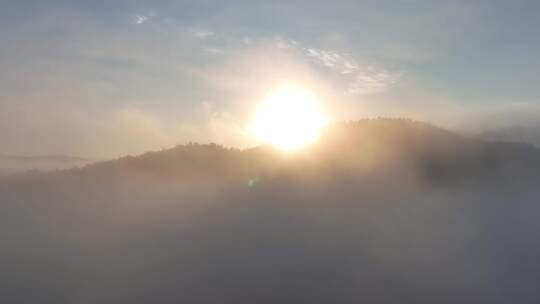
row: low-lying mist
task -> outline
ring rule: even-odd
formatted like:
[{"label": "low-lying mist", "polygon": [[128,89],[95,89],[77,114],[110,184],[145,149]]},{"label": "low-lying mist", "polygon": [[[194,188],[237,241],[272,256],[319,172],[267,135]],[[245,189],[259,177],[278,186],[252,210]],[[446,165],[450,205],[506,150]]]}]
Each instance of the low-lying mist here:
[{"label": "low-lying mist", "polygon": [[537,283],[540,278],[540,225],[538,220],[540,195],[540,150],[530,145],[476,140],[422,123],[405,120],[376,119],[338,124],[330,128],[312,148],[286,155],[267,146],[244,150],[230,149],[215,145],[187,144],[167,150],[90,165],[83,168],[47,173],[32,173],[0,179],[0,280],[0,300],[4,303],[510,303],[538,303],[540,299]]}]

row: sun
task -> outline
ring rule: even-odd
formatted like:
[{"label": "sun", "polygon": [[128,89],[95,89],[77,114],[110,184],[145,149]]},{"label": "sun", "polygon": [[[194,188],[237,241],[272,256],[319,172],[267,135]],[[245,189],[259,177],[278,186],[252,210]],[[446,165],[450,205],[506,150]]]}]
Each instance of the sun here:
[{"label": "sun", "polygon": [[258,106],[250,130],[257,139],[265,143],[270,144],[282,150],[291,151],[299,149],[308,145],[316,140],[319,136],[323,127],[327,124],[328,118],[326,114],[318,103],[314,95],[304,89],[295,87],[284,87],[276,90],[270,93]]}]

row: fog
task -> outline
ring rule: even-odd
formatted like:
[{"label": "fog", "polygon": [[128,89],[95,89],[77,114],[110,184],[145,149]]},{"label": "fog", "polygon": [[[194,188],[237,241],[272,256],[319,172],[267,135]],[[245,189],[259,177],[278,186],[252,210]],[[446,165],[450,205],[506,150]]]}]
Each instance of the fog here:
[{"label": "fog", "polygon": [[536,217],[539,211],[540,150],[525,144],[489,142],[463,136],[427,124],[405,120],[378,119],[336,124],[328,129],[314,146],[294,154],[285,154],[267,147],[239,150],[214,145],[187,144],[167,150],[90,165],[83,168],[49,173],[24,174],[0,179],[1,288],[0,299],[7,303],[373,303],[538,303],[540,296],[536,283],[540,277],[539,247],[540,226]]}]

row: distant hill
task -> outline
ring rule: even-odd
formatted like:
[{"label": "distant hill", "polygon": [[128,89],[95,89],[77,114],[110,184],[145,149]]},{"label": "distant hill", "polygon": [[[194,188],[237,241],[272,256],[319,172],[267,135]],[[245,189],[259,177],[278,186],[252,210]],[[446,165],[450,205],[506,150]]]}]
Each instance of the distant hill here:
[{"label": "distant hill", "polygon": [[328,128],[315,145],[297,153],[283,153],[266,146],[243,150],[226,148],[213,144],[191,144],[55,172],[33,172],[0,179],[0,234],[2,241],[0,303],[60,303],[65,301],[83,303],[366,303],[539,303],[540,293],[537,288],[540,250],[540,204],[540,150],[529,144],[493,142],[463,136],[428,124],[402,119],[376,119],[339,123]]},{"label": "distant hill", "polygon": [[530,123],[530,124],[517,125],[513,125],[504,127],[492,128],[484,131],[479,135],[487,140],[507,141],[514,142],[529,143],[534,145],[540,148],[540,126],[535,124]]},{"label": "distant hill", "polygon": [[[277,168],[291,171],[308,166],[321,169],[333,165],[339,164],[339,169],[359,171],[368,170],[395,174],[410,169],[428,179],[447,178],[453,177],[455,181],[470,178],[494,178],[507,173],[525,174],[529,177],[536,176],[540,163],[540,149],[525,143],[489,141],[467,137],[421,122],[404,119],[365,119],[365,120],[337,123],[326,130],[319,142],[303,151],[287,154],[266,146],[243,150],[225,147],[214,144],[201,144],[193,143],[155,152],[150,152],[137,156],[129,156],[58,173],[44,174],[47,178],[52,176],[101,174],[112,178],[118,175],[130,174],[151,176],[155,178],[197,180],[220,179],[224,177],[243,178],[259,174],[265,174]],[[89,163],[86,159],[64,156],[26,157],[12,157],[0,156],[0,158],[23,164],[35,164],[51,162],[64,165],[64,168]]]},{"label": "distant hill", "polygon": [[0,176],[14,173],[18,173],[33,170],[40,170],[44,171],[65,169],[73,167],[80,166],[90,163],[91,161],[87,159],[76,157],[60,155],[30,156],[20,156],[0,154]]},{"label": "distant hill", "polygon": [[[410,177],[428,183],[454,182],[459,183],[475,181],[482,182],[500,181],[511,176],[519,176],[532,181],[540,177],[540,149],[528,144],[509,142],[488,141],[463,136],[425,123],[403,119],[366,119],[358,121],[339,123],[327,129],[318,143],[304,151],[290,154],[282,153],[267,146],[244,150],[227,148],[214,144],[195,144],[180,145],[171,149],[120,158],[58,173],[36,174],[42,178],[60,179],[64,176],[77,176],[93,183],[92,177],[98,175],[101,182],[110,179],[119,179],[125,176],[170,181],[229,183],[233,181],[249,179],[254,176],[273,174],[277,171],[303,174],[307,168],[317,174],[333,174],[329,170],[339,173],[388,175],[394,177]],[[18,162],[29,167],[41,165],[41,169],[45,169],[45,164],[56,167],[49,168],[63,169],[88,163],[85,159],[60,156],[32,158],[27,157],[11,158],[11,162]]]}]

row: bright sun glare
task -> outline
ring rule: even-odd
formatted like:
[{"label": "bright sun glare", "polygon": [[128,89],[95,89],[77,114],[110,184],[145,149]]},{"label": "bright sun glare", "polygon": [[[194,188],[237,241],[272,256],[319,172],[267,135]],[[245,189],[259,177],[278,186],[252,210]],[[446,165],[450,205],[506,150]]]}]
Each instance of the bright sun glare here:
[{"label": "bright sun glare", "polygon": [[329,119],[311,93],[300,88],[288,87],[279,89],[269,94],[258,107],[251,128],[251,132],[262,142],[273,145],[280,149],[290,151],[299,149],[315,141],[320,134],[321,130]]}]

